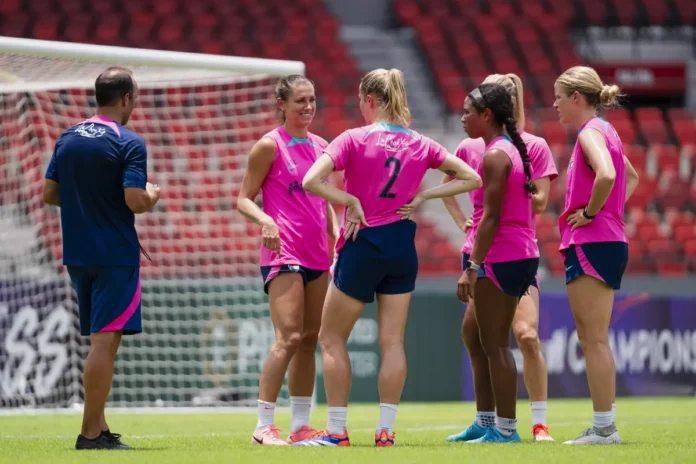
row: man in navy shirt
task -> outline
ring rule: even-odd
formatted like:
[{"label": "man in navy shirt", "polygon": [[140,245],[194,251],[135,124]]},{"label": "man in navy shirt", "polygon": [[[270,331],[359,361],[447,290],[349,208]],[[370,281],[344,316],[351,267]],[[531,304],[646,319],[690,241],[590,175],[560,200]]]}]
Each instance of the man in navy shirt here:
[{"label": "man in navy shirt", "polygon": [[104,416],[105,404],[111,388],[115,358],[122,336],[141,332],[140,246],[135,227],[135,215],[150,211],[159,199],[159,187],[147,182],[147,155],[144,140],[125,127],[137,99],[138,87],[129,70],[112,66],[96,79],[95,88],[97,111],[95,116],[68,129],[57,142],[46,175],[43,195],[45,203],[60,206],[63,244],[63,264],[66,265],[77,294],[82,335],[90,336],[90,351],[85,363],[83,378],[85,401],[82,429],[76,443],[76,449],[128,449],[127,445],[120,442],[119,435],[110,432]]}]

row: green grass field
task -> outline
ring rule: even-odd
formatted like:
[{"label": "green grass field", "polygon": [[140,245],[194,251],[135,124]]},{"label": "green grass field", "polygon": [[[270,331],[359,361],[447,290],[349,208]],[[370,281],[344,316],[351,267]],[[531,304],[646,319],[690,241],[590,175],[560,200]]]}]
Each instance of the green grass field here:
[{"label": "green grass field", "polygon": [[[626,463],[630,464],[667,462],[671,463],[692,462],[696,447],[696,406],[694,398],[666,399],[620,399],[617,406],[618,425],[624,444],[616,446],[596,446],[576,447],[562,446],[559,442],[576,437],[591,422],[591,406],[589,400],[551,401],[549,405],[549,426],[556,443],[535,443],[531,441],[530,411],[526,401],[520,401],[518,409],[519,429],[524,441],[519,445],[471,445],[445,442],[445,437],[466,427],[474,417],[474,406],[470,403],[404,404],[400,406],[396,426],[397,448],[378,449],[373,446],[373,436],[378,414],[378,405],[352,405],[349,409],[348,422],[352,448],[337,448],[256,447],[249,443],[256,418],[254,413],[170,414],[107,413],[112,431],[124,434],[121,440],[137,449],[132,451],[77,451],[73,449],[81,419],[78,414],[38,416],[0,416],[0,462],[15,463],[145,463],[149,464],[247,462],[297,464],[336,462],[385,463],[511,463],[520,462],[566,464],[578,464],[587,462]],[[324,427],[327,409],[318,408],[312,415],[312,425]],[[287,432],[289,424],[289,411],[277,412],[277,425]]]}]

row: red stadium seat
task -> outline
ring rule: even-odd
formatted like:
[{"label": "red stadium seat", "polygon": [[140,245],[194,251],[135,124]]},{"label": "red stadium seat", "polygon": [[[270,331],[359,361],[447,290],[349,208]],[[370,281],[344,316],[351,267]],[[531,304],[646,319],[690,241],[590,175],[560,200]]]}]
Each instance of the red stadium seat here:
[{"label": "red stadium seat", "polygon": [[694,116],[692,112],[687,108],[670,108],[667,112],[668,118],[671,122],[682,121],[694,121]]},{"label": "red stadium seat", "polygon": [[30,22],[29,16],[25,13],[15,13],[17,14],[0,15],[0,32],[3,35],[13,37],[26,37]]},{"label": "red stadium seat", "polygon": [[22,5],[22,0],[4,0],[0,5],[0,17],[7,15],[18,13],[21,9]]},{"label": "red stadium seat", "polygon": [[685,243],[689,240],[696,239],[696,227],[693,225],[680,225],[673,228],[673,236],[674,240],[681,243]]},{"label": "red stadium seat", "polygon": [[642,135],[647,143],[652,144],[664,144],[668,142],[669,137],[666,123],[662,120],[651,120],[653,121],[646,120],[638,123]]},{"label": "red stadium seat", "polygon": [[42,40],[56,40],[58,37],[58,29],[61,21],[61,17],[57,15],[46,14],[42,14],[40,18],[34,24],[31,37]]},{"label": "red stadium seat", "polygon": [[696,144],[696,123],[692,120],[677,120],[672,122],[672,127],[678,140],[681,145],[692,144]]},{"label": "red stadium seat", "polygon": [[624,153],[631,163],[633,167],[637,170],[643,172],[646,168],[646,164],[647,156],[645,150],[645,148],[639,145],[632,145],[624,144]]},{"label": "red stadium seat", "polygon": [[588,24],[593,25],[604,25],[605,23],[607,14],[606,9],[606,2],[599,0],[581,0],[581,11],[583,11],[586,17]]},{"label": "red stadium seat", "polygon": [[630,26],[634,25],[637,18],[638,11],[637,10],[636,5],[633,1],[619,0],[612,0],[613,6],[620,24]]},{"label": "red stadium seat", "polygon": [[681,24],[689,25],[690,24],[694,24],[696,21],[696,6],[693,1],[689,0],[674,0],[674,5],[676,6]]},{"label": "red stadium seat", "polygon": [[152,5],[155,13],[159,15],[170,15],[176,12],[178,5],[176,0],[156,0]]},{"label": "red stadium seat", "polygon": [[667,277],[677,277],[686,276],[688,271],[687,264],[676,256],[674,256],[665,261],[657,261],[657,272],[661,275]]},{"label": "red stadium seat", "polygon": [[76,16],[67,18],[64,34],[65,39],[71,42],[83,42],[81,43],[89,42],[92,36],[93,19],[89,16]]},{"label": "red stadium seat", "polygon": [[656,2],[649,0],[638,0],[642,2],[643,6],[647,11],[650,24],[659,25],[665,24],[666,22],[669,9],[667,2]]},{"label": "red stadium seat", "polygon": [[679,169],[680,159],[680,155],[676,146],[668,145],[670,146],[660,145],[654,145],[649,148],[649,156],[653,158],[657,164],[658,168],[660,172],[669,171],[676,171]]},{"label": "red stadium seat", "polygon": [[612,124],[616,130],[619,136],[624,144],[629,144],[634,143],[635,139],[636,133],[633,122],[629,120],[618,120],[612,122]]},{"label": "red stadium seat", "polygon": [[184,19],[177,16],[172,16],[170,17],[160,17],[157,38],[162,44],[166,44],[179,43],[182,39],[184,30],[188,25]]},{"label": "red stadium seat", "polygon": [[549,145],[558,144],[564,144],[567,142],[568,138],[566,129],[558,122],[542,122],[541,125],[542,135],[546,140]]},{"label": "red stadium seat", "polygon": [[614,109],[608,110],[604,113],[605,120],[606,118],[610,123],[614,124],[619,121],[628,121],[632,120],[630,111],[625,108],[618,108]]}]

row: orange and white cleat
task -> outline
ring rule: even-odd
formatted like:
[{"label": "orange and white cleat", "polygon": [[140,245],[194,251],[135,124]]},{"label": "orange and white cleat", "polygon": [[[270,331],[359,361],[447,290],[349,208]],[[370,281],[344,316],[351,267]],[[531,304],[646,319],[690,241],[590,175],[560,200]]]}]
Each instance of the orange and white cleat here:
[{"label": "orange and white cleat", "polygon": [[255,431],[252,437],[251,445],[259,445],[282,446],[288,446],[287,442],[281,438],[279,432],[281,431],[274,425],[269,425]]},{"label": "orange and white cleat", "polygon": [[350,446],[350,443],[347,431],[346,431],[341,435],[328,433],[328,430],[322,430],[316,432],[314,436],[302,441],[296,442],[291,446],[315,446],[338,447]]},{"label": "orange and white cleat", "polygon": [[390,447],[395,445],[395,432],[390,432],[385,429],[383,429],[376,433],[375,434],[375,445],[378,447]]},{"label": "orange and white cleat", "polygon": [[288,444],[292,444],[298,442],[310,439],[317,435],[318,431],[310,426],[304,425],[300,429],[293,433],[290,433],[287,442]]},{"label": "orange and white cleat", "polygon": [[533,433],[534,441],[553,441],[555,440],[551,437],[547,426],[542,424],[537,424],[533,426]]}]

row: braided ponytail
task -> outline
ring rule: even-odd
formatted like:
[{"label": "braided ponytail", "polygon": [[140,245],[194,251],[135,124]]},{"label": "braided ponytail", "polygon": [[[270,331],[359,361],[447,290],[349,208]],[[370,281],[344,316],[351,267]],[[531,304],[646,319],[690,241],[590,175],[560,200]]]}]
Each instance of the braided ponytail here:
[{"label": "braided ponytail", "polygon": [[517,149],[522,159],[525,173],[527,177],[527,180],[524,187],[526,191],[533,194],[537,193],[537,188],[532,179],[531,178],[531,166],[529,157],[526,146],[517,129],[516,121],[513,117],[508,117],[503,122],[505,128],[513,143]]},{"label": "braided ponytail", "polygon": [[491,83],[487,84],[483,84],[469,94],[469,98],[473,107],[480,113],[486,108],[490,109],[493,115],[495,124],[499,127],[503,127],[507,132],[518,151],[523,162],[524,171],[526,175],[527,179],[524,186],[525,191],[533,194],[537,193],[537,188],[531,178],[531,165],[526,146],[519,133],[517,127],[517,121],[514,114],[514,107],[511,96],[504,86],[496,83]]}]

